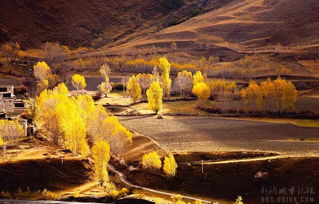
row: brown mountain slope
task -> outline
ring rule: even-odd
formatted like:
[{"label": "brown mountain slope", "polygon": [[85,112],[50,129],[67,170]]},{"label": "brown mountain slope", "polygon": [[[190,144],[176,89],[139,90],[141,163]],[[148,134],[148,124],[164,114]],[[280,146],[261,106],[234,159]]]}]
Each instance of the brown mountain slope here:
[{"label": "brown mountain slope", "polygon": [[73,47],[85,46],[99,47],[119,40],[125,42],[140,35],[147,33],[158,31],[180,19],[186,19],[193,15],[197,14],[204,9],[210,9],[219,7],[234,0],[190,0],[186,1],[178,0],[127,0],[123,1],[111,0],[39,0],[35,1],[25,0],[0,0],[0,43],[9,39],[19,41],[23,48],[37,47],[42,43],[48,41],[57,41],[63,44]]},{"label": "brown mountain slope", "polygon": [[317,0],[309,0],[305,1],[301,0],[237,0],[219,9],[211,11],[199,16],[193,18],[176,26],[170,27],[148,37],[131,42],[123,47],[138,47],[149,46],[153,44],[165,43],[167,44],[174,41],[179,45],[183,47],[188,46],[191,44],[221,45],[245,47],[260,47],[272,45],[280,45],[285,46],[303,44],[314,44],[319,43],[319,5]]}]

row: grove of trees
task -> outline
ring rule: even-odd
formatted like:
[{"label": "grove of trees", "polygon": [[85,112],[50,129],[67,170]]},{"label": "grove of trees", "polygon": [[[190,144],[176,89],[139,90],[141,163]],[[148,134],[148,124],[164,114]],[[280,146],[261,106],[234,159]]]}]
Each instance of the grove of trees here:
[{"label": "grove of trees", "polygon": [[249,82],[249,86],[241,91],[241,96],[247,111],[258,112],[273,112],[271,113],[280,112],[291,112],[295,110],[295,105],[297,98],[297,91],[295,86],[290,82],[282,79],[280,77],[275,80],[271,80],[269,79],[260,83],[260,86],[254,81]]}]

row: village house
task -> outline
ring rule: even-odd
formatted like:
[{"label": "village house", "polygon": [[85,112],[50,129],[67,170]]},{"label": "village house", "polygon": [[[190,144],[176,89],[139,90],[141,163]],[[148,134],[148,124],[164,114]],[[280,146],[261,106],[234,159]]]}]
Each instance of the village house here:
[{"label": "village house", "polygon": [[23,127],[25,133],[23,134],[26,136],[28,135],[30,131],[32,132],[33,130],[27,130],[30,129],[28,125],[27,120],[17,117],[18,114],[22,113],[25,109],[25,105],[23,101],[23,100],[17,98],[14,93],[14,85],[12,84],[18,85],[17,80],[7,79],[1,79],[0,82],[0,117],[6,119],[18,119],[19,124]]}]

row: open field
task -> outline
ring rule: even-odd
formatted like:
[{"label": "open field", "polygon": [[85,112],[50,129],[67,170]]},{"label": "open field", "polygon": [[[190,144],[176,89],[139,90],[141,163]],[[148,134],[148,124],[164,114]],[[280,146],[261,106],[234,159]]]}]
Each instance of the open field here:
[{"label": "open field", "polygon": [[[163,120],[159,120],[154,117],[135,117],[120,117],[120,121],[126,126],[140,133],[151,137],[172,151],[258,151],[277,152],[292,155],[296,154],[303,155],[319,155],[319,143],[297,141],[303,138],[318,138],[318,128],[309,128],[299,127],[289,124],[282,124],[240,120],[220,118],[200,117],[167,117]],[[288,139],[295,139],[295,141],[291,141]]]}]

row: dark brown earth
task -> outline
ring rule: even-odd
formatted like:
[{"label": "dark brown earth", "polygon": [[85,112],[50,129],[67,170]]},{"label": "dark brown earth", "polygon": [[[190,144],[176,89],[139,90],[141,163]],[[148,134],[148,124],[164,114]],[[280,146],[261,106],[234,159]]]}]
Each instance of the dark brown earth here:
[{"label": "dark brown earth", "polygon": [[65,160],[62,164],[61,159],[45,159],[41,160],[29,160],[19,161],[10,163],[0,163],[0,179],[1,183],[0,187],[0,191],[15,191],[19,188],[26,190],[28,186],[30,189],[35,191],[44,189],[51,190],[59,190],[67,188],[76,186],[88,181],[91,173],[92,173],[88,162],[84,160]]},{"label": "dark brown earth", "polygon": [[[172,191],[184,194],[190,194],[213,199],[221,199],[226,200],[225,203],[232,203],[239,194],[244,197],[244,203],[253,204],[262,203],[262,197],[273,196],[276,200],[278,196],[272,194],[268,194],[262,191],[275,187],[278,190],[283,188],[288,189],[294,188],[295,191],[293,195],[299,199],[304,196],[313,197],[315,203],[319,201],[318,191],[319,187],[319,182],[318,178],[319,172],[319,158],[289,158],[244,162],[204,165],[204,169],[202,174],[202,168],[200,164],[187,164],[183,163],[184,159],[179,156],[177,158],[178,167],[177,174],[172,178],[167,178],[160,171],[140,170],[130,172],[126,171],[129,180],[136,184],[157,189]],[[297,193],[298,189],[300,190],[313,189],[314,194],[309,192],[302,195]],[[256,177],[257,172],[262,172],[262,177]]]}]

